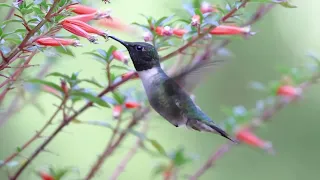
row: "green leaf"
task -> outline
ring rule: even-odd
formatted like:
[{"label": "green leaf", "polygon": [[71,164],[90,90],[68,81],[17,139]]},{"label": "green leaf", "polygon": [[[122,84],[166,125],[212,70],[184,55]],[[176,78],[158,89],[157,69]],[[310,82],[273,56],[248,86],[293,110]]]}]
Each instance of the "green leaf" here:
[{"label": "green leaf", "polygon": [[70,79],[71,78],[67,75],[57,72],[52,72],[54,73],[51,73],[45,76],[48,77],[52,76],[57,77],[63,77],[61,78],[68,80],[66,79]]},{"label": "green leaf", "polygon": [[21,152],[22,151],[21,147],[17,147],[16,150],[17,152]]},{"label": "green leaf", "polygon": [[165,156],[167,156],[167,155],[164,149],[156,140],[151,139],[149,140],[151,144],[152,144],[154,148],[156,148],[157,151],[161,154]]},{"label": "green leaf", "polygon": [[199,0],[193,0],[193,7],[196,8],[200,8],[201,4],[201,1]]},{"label": "green leaf", "polygon": [[91,101],[92,102],[104,107],[110,107],[108,103],[107,103],[103,100],[98,97],[95,96],[89,93],[84,92],[80,91],[72,91],[71,94],[72,96],[81,97]]},{"label": "green leaf", "polygon": [[184,149],[182,148],[178,150],[177,150],[174,155],[173,160],[174,164],[177,166],[181,166],[192,161],[192,159],[188,157],[186,157],[184,153]]},{"label": "green leaf", "polygon": [[9,8],[13,6],[3,3],[0,3],[0,7],[9,7]]},{"label": "green leaf", "polygon": [[150,29],[150,27],[149,26],[140,24],[136,22],[134,22],[130,24],[132,24],[146,29]]},{"label": "green leaf", "polygon": [[278,3],[284,7],[289,8],[296,8],[298,7],[294,5],[289,3],[290,2],[286,1],[284,2]]},{"label": "green leaf", "polygon": [[0,37],[1,37],[3,32],[1,27],[0,29]]},{"label": "green leaf", "polygon": [[113,51],[117,50],[117,48],[116,47],[112,45],[108,50],[106,57],[107,60],[110,61],[114,58],[111,56]]},{"label": "green leaf", "polygon": [[202,13],[199,8],[196,8],[195,10],[195,14],[199,15],[200,17],[200,24],[202,24],[204,18]]},{"label": "green leaf", "polygon": [[167,165],[164,164],[160,164],[156,166],[153,170],[152,175],[155,176],[156,176],[162,173],[167,169]]},{"label": "green leaf", "polygon": [[130,69],[127,67],[116,65],[111,65],[110,67],[112,70],[112,68],[120,70],[125,70],[129,71]]},{"label": "green leaf", "polygon": [[93,78],[92,80],[88,79],[82,79],[79,81],[84,82],[86,82],[94,85],[100,88],[102,88],[104,87],[95,80]]},{"label": "green leaf", "polygon": [[69,47],[65,47],[59,46],[54,48],[56,49],[56,51],[60,53],[74,57],[75,57],[74,53],[72,51]]},{"label": "green leaf", "polygon": [[39,84],[48,86],[55,89],[56,90],[61,91],[59,92],[63,92],[61,87],[58,85],[54,83],[48,81],[37,79],[31,79],[27,81],[34,84]]},{"label": "green leaf", "polygon": [[113,91],[112,96],[113,94],[113,98],[117,101],[118,104],[123,104],[125,100],[125,98],[121,93],[117,91]]},{"label": "green leaf", "polygon": [[175,15],[170,15],[172,16],[164,17],[160,18],[155,24],[156,28],[158,26],[163,26],[164,25],[174,18]]}]

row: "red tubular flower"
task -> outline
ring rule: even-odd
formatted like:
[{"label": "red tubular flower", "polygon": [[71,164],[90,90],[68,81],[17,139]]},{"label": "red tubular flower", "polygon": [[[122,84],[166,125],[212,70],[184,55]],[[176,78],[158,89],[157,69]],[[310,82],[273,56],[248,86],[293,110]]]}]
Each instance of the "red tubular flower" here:
[{"label": "red tubular flower", "polygon": [[47,46],[67,46],[69,45],[77,47],[75,46],[81,46],[81,43],[80,45],[79,41],[72,39],[53,38],[51,37],[43,37],[45,38],[40,38],[35,41],[37,44]]},{"label": "red tubular flower", "polygon": [[134,72],[136,71],[131,71],[126,73],[125,73],[121,75],[122,79],[124,79],[128,77],[133,75],[134,74],[133,78],[131,79],[137,79],[139,77],[138,73]]},{"label": "red tubular flower", "polygon": [[237,131],[236,131],[235,135],[238,140],[244,143],[252,146],[255,147],[261,148],[266,150],[270,152],[272,152],[272,144],[269,142],[263,140],[258,137],[252,132],[247,128],[242,128]]},{"label": "red tubular flower", "polygon": [[138,108],[141,106],[140,104],[135,102],[129,102],[131,101],[125,103],[125,107],[129,109]]},{"label": "red tubular flower", "polygon": [[209,3],[205,1],[204,0],[201,4],[200,10],[203,14],[207,13],[216,12],[218,11]]},{"label": "red tubular flower", "polygon": [[96,13],[97,11],[97,10],[91,7],[86,6],[79,4],[73,4],[75,5],[70,5],[65,8],[68,9],[69,11],[69,9],[73,12],[77,14],[89,14]]},{"label": "red tubular flower", "polygon": [[85,22],[88,22],[96,18],[96,13],[91,13],[93,14],[87,14],[79,15],[71,17],[66,18],[65,20],[77,20]]},{"label": "red tubular flower", "polygon": [[181,29],[175,28],[177,29],[173,29],[173,34],[179,37],[181,37],[188,32],[187,31],[186,29]]},{"label": "red tubular flower", "polygon": [[171,36],[173,33],[173,31],[171,27],[167,26],[163,27],[160,26],[156,27],[156,33],[161,36]]},{"label": "red tubular flower", "polygon": [[56,90],[48,86],[45,85],[41,87],[42,90],[49,93],[53,94],[57,96],[61,96],[60,95],[59,91]]},{"label": "red tubular flower", "polygon": [[218,26],[212,30],[211,29],[210,34],[219,35],[231,35],[246,34],[250,33],[250,29],[251,30],[250,26],[245,27],[229,26],[225,25],[221,25],[219,26]]},{"label": "red tubular flower", "polygon": [[83,37],[87,39],[91,42],[96,43],[97,39],[93,36],[89,34],[84,30],[78,26],[70,23],[66,21],[64,21],[61,23],[64,29],[70,32],[75,35]]},{"label": "red tubular flower", "polygon": [[298,88],[288,85],[282,85],[284,86],[280,86],[277,90],[277,92],[276,92],[278,96],[291,97],[299,96],[301,94],[301,90]]},{"label": "red tubular flower", "polygon": [[122,110],[122,106],[121,105],[118,105],[114,106],[114,107],[112,111],[112,114],[114,118],[119,118],[120,114],[121,116]]},{"label": "red tubular flower", "polygon": [[90,25],[82,21],[78,20],[72,20],[68,19],[70,20],[63,20],[67,23],[73,24],[80,27],[80,28],[89,33],[91,33],[96,34],[105,38],[109,37],[108,36],[107,32],[105,32]]},{"label": "red tubular flower", "polygon": [[128,64],[128,57],[121,51],[115,50],[117,51],[113,51],[112,54],[114,58],[115,59],[125,63],[126,64]]},{"label": "red tubular flower", "polygon": [[200,16],[196,14],[194,15],[193,16],[191,20],[191,25],[194,26],[199,26],[200,24]]},{"label": "red tubular flower", "polygon": [[127,24],[126,24],[119,19],[117,18],[111,17],[113,18],[107,18],[101,19],[98,21],[99,25],[107,27],[111,29],[117,30],[125,32],[132,32],[135,30],[132,27]]},{"label": "red tubular flower", "polygon": [[45,172],[39,172],[39,176],[43,179],[41,180],[55,180],[54,177]]}]

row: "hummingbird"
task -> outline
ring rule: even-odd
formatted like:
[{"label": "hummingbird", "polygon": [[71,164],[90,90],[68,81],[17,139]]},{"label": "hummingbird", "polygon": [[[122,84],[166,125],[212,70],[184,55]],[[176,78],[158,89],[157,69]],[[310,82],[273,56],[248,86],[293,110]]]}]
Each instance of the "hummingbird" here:
[{"label": "hummingbird", "polygon": [[[222,129],[206,114],[201,110],[199,106],[195,104],[188,93],[177,81],[182,79],[181,73],[172,78],[168,76],[161,67],[158,52],[154,46],[145,42],[127,42],[113,36],[109,35],[109,37],[123,45],[128,51],[134,66],[141,80],[150,105],[157,113],[169,122],[176,127],[185,126],[190,129],[218,134],[234,142],[237,142],[232,138]],[[207,64],[203,64],[196,68],[189,68],[189,70],[199,69]]]}]

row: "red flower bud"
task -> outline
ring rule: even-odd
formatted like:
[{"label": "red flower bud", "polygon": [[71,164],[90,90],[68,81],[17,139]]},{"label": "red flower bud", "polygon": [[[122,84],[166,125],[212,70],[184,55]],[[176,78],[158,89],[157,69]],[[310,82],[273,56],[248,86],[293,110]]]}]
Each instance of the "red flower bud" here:
[{"label": "red flower bud", "polygon": [[60,85],[62,89],[62,90],[66,96],[68,93],[68,88],[67,84],[63,79],[61,82],[61,85]]},{"label": "red flower bud", "polygon": [[72,20],[68,19],[70,20],[63,20],[67,23],[73,24],[80,27],[80,28],[89,33],[91,33],[99,35],[105,38],[109,37],[107,33],[92,26],[82,21],[78,20]]},{"label": "red flower bud", "polygon": [[135,71],[131,71],[126,73],[122,75],[121,74],[122,79],[128,78],[129,77],[133,75],[134,74],[133,78],[131,79],[137,79],[139,77],[138,73],[135,72]]},{"label": "red flower bud", "polygon": [[105,18],[98,21],[98,23],[102,26],[109,27],[107,28],[118,30],[125,32],[132,32],[135,30],[132,27],[127,24],[126,24],[119,19],[117,18],[111,17],[113,18]]},{"label": "red flower bud", "polygon": [[115,50],[117,51],[113,51],[112,54],[114,58],[115,59],[125,63],[126,64],[128,64],[128,57],[121,51]]},{"label": "red flower bud", "polygon": [[282,85],[284,86],[280,86],[277,90],[277,95],[287,97],[293,97],[301,95],[301,93],[302,93],[300,88],[298,88],[288,85]]},{"label": "red flower bud", "polygon": [[159,26],[156,28],[156,33],[161,36],[171,36],[173,33],[173,29],[172,31],[171,27],[167,26],[163,27]]},{"label": "red flower bud", "polygon": [[56,90],[48,86],[44,85],[43,87],[42,85],[42,90],[49,93],[53,94],[57,96],[60,96],[59,91]]},{"label": "red flower bud", "polygon": [[89,14],[96,13],[97,11],[97,10],[91,7],[86,6],[79,4],[73,4],[75,5],[70,5],[65,8],[67,9],[71,9],[71,11],[77,14]]},{"label": "red flower bud", "polygon": [[251,30],[250,26],[245,27],[229,26],[225,25],[221,25],[219,26],[218,26],[212,30],[211,29],[210,34],[219,35],[231,35],[246,34],[250,33],[250,29]]},{"label": "red flower bud", "polygon": [[143,37],[145,42],[149,42],[153,40],[153,36],[149,31],[145,31],[143,35]]},{"label": "red flower bud", "polygon": [[121,105],[118,105],[114,106],[114,107],[112,111],[112,114],[114,118],[119,118],[120,114],[121,116],[122,110],[122,106]]},{"label": "red flower bud", "polygon": [[129,109],[138,108],[141,106],[139,103],[133,102],[126,102],[125,105],[125,107]]},{"label": "red flower bud", "polygon": [[91,13],[93,14],[87,14],[79,15],[71,17],[66,18],[65,20],[77,20],[85,22],[88,22],[94,19],[95,19],[96,15],[96,13]]},{"label": "red flower bud", "polygon": [[187,31],[186,29],[179,29],[175,28],[177,29],[173,29],[173,34],[179,37],[181,37],[188,32]]},{"label": "red flower bud", "polygon": [[207,13],[216,12],[218,11],[209,3],[205,1],[204,0],[201,4],[200,10],[203,14]]},{"label": "red flower bud", "polygon": [[47,46],[63,46],[61,45],[65,46],[69,45],[74,46],[81,46],[81,43],[80,45],[79,41],[72,39],[53,38],[51,37],[43,37],[45,38],[40,38],[35,41],[37,44]]},{"label": "red flower bud", "polygon": [[54,177],[45,172],[39,172],[39,176],[43,179],[41,180],[55,180]]},{"label": "red flower bud", "polygon": [[235,135],[238,140],[244,143],[252,146],[255,147],[261,148],[266,150],[270,152],[272,152],[273,151],[271,143],[263,140],[258,137],[252,132],[248,129],[246,128],[242,128],[237,131],[236,131]]},{"label": "red flower bud", "polygon": [[96,43],[97,39],[93,36],[89,34],[84,30],[78,26],[75,25],[67,22],[68,21],[64,21],[61,23],[64,29],[78,36],[80,36],[86,38],[91,42]]},{"label": "red flower bud", "polygon": [[191,25],[194,26],[199,26],[200,24],[200,16],[196,14],[194,15],[193,16],[191,20]]}]

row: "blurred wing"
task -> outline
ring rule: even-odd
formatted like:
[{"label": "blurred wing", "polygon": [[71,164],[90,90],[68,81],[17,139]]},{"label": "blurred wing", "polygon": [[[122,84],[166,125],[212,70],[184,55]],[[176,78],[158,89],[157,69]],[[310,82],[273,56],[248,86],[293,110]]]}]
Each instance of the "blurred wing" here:
[{"label": "blurred wing", "polygon": [[195,63],[188,65],[179,71],[178,71],[173,74],[169,76],[175,81],[189,93],[191,93],[196,87],[204,78],[207,73],[214,70],[214,67],[220,62],[224,62],[221,60],[210,60],[206,59],[206,60],[201,59],[201,60],[195,62]]}]

